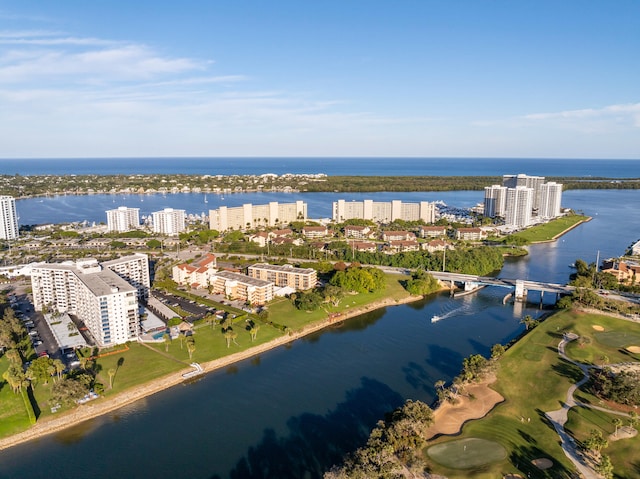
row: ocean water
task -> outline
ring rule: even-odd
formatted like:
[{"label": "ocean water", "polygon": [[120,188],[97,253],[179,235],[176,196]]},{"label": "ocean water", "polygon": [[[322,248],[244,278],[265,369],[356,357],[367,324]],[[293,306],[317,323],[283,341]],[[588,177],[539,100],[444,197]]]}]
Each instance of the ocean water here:
[{"label": "ocean water", "polygon": [[246,175],[272,173],[280,175],[285,173],[304,174],[323,173],[334,176],[351,176],[355,175],[374,176],[496,176],[523,173],[542,176],[569,176],[625,178],[640,178],[640,160],[592,159],[483,158],[313,158],[309,157],[263,158],[93,158],[55,159],[0,159],[0,174],[13,175],[31,175],[50,174],[54,175],[117,174],[173,174]]}]

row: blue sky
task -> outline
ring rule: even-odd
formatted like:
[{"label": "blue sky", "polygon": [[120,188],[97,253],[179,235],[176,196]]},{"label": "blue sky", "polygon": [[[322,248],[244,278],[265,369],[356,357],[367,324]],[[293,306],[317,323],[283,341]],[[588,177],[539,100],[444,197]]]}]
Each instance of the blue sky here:
[{"label": "blue sky", "polygon": [[414,156],[640,158],[640,30],[640,2],[635,0],[435,1],[330,0],[321,2],[244,0],[160,2],[156,1],[82,0],[41,1],[3,0],[0,4],[0,158],[152,156]]}]

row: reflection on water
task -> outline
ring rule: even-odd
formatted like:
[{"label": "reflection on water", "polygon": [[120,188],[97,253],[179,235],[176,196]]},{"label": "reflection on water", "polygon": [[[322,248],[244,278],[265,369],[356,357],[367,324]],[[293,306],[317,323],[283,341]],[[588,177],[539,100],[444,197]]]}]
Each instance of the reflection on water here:
[{"label": "reflection on water", "polygon": [[[536,317],[541,313],[536,304],[501,303],[507,290],[489,287],[469,296],[453,300],[446,292],[409,305],[394,306],[346,321],[341,328],[332,328],[260,355],[260,359],[237,364],[232,374],[219,370],[186,387],[176,387],[148,398],[144,407],[118,414],[118,421],[103,417],[63,433],[3,451],[0,466],[0,478],[40,477],[43,471],[54,471],[58,477],[110,478],[114,476],[168,478],[239,478],[318,477],[322,467],[361,444],[377,418],[405,398],[433,401],[435,381],[449,380],[459,373],[463,357],[478,353],[488,355],[494,343],[505,344],[525,329],[520,321],[526,313]],[[508,261],[499,276],[565,283],[571,271],[568,265],[580,257],[594,262],[598,249],[603,257],[621,254],[630,242],[640,237],[640,209],[627,206],[637,204],[637,191],[568,191],[563,206],[580,205],[588,215],[597,206],[598,218],[571,231],[557,243],[530,246],[530,256]],[[625,213],[625,234],[612,236],[610,231],[619,231],[618,210]],[[433,315],[449,315],[446,320],[431,324]],[[539,299],[531,292],[531,302]],[[277,468],[284,463],[287,470]]]}]

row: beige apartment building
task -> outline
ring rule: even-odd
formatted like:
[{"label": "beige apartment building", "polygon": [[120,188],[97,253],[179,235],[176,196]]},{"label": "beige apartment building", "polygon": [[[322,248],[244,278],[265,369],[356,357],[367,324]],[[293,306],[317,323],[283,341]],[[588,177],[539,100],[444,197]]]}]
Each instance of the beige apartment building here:
[{"label": "beige apartment building", "polygon": [[405,203],[399,200],[394,200],[390,202],[376,202],[372,200],[356,201],[351,201],[339,200],[333,203],[333,221],[338,222],[342,222],[349,219],[364,219],[382,223],[388,223],[395,220],[414,221],[422,220],[426,223],[433,223],[435,220],[435,204],[427,202],[411,203]]},{"label": "beige apartment building", "polygon": [[274,284],[273,282],[252,278],[243,274],[226,271],[218,271],[211,277],[210,282],[213,294],[220,294],[224,295],[230,299],[242,300],[255,305],[262,305],[267,303],[273,299],[274,295]]},{"label": "beige apartment building", "polygon": [[303,221],[307,219],[307,204],[302,201],[297,201],[294,203],[281,204],[277,202],[272,202],[262,205],[245,204],[237,207],[228,207],[222,206],[218,209],[209,211],[209,217],[210,229],[219,231],[238,230],[243,230],[261,227],[270,227],[288,223],[299,220]]},{"label": "beige apartment building", "polygon": [[248,267],[248,276],[254,278],[272,282],[279,287],[291,287],[297,290],[305,290],[314,288],[318,282],[317,277],[317,271],[312,268],[299,268],[288,265],[274,265],[262,263],[258,263]]}]

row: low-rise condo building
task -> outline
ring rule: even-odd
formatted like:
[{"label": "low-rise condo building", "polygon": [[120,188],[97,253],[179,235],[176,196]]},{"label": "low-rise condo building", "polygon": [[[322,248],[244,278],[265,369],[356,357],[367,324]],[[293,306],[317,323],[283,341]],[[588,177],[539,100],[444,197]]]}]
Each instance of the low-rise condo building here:
[{"label": "low-rise condo building", "polygon": [[218,271],[212,276],[211,280],[212,292],[215,294],[221,294],[230,299],[235,300],[241,300],[256,305],[262,305],[267,303],[273,299],[274,295],[274,282],[251,278],[243,274],[226,271]]},{"label": "low-rise condo building", "polygon": [[254,278],[272,282],[279,287],[289,286],[297,290],[305,290],[313,288],[318,284],[317,271],[312,268],[297,268],[290,265],[274,265],[263,263],[258,263],[248,267],[248,276]]}]

